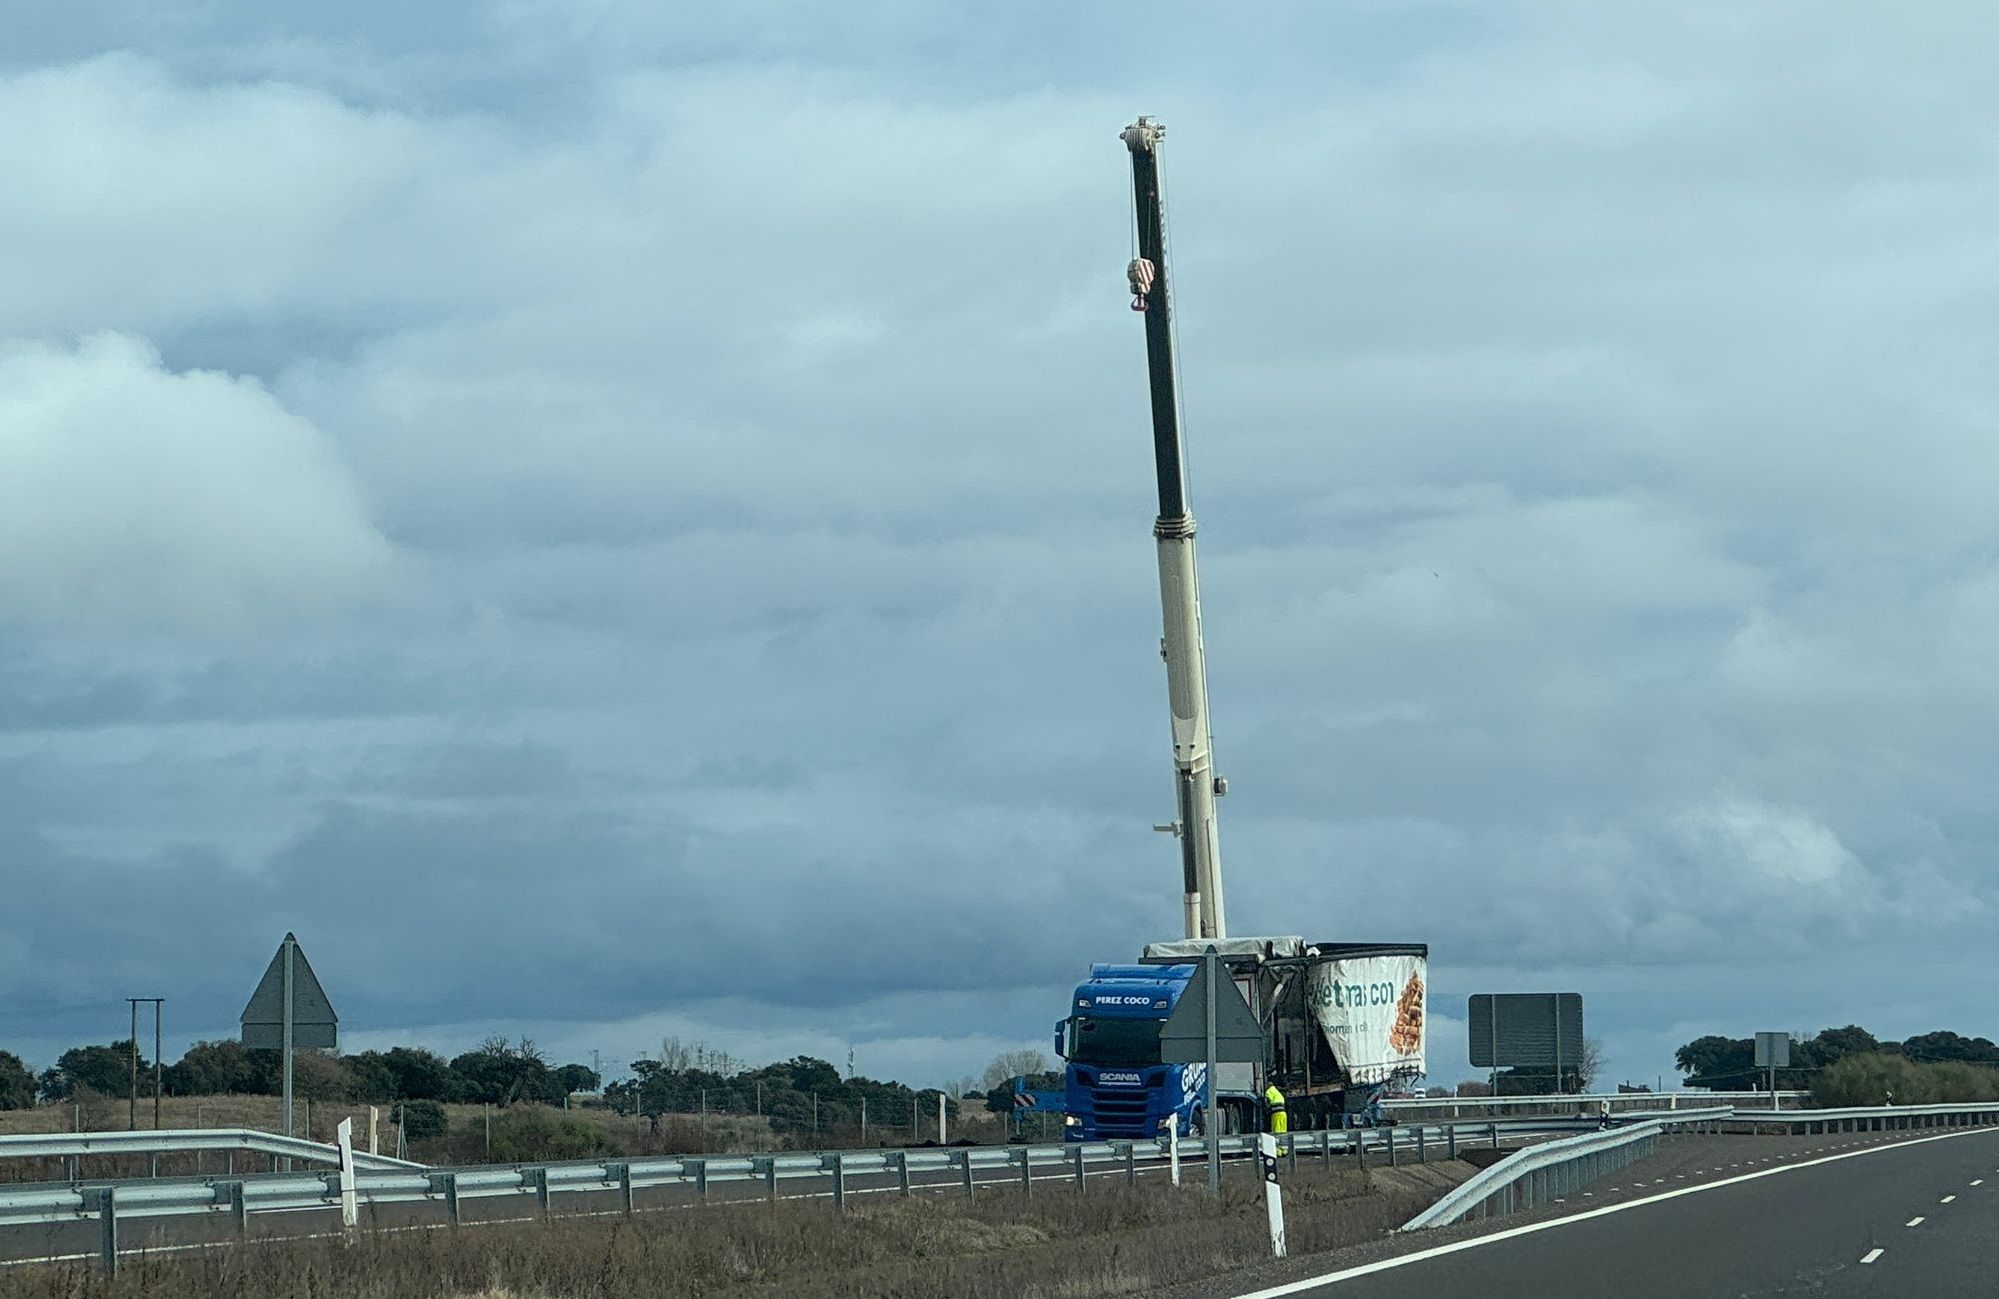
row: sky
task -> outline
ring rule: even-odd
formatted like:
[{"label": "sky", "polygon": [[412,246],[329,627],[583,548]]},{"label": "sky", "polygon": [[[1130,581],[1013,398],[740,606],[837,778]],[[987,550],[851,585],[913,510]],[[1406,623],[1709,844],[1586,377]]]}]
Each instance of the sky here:
[{"label": "sky", "polygon": [[1164,120],[1175,287],[1233,932],[1430,944],[1433,1079],[1465,1078],[1464,997],[1482,991],[1580,991],[1611,1082],[1672,1080],[1672,1048],[1697,1036],[1860,1023],[1893,1038],[1943,1027],[1993,1037],[1999,786],[1999,437],[1999,95],[1988,73],[1999,10],[1968,4],[1353,0],[1125,9],[1052,3],[661,6],[629,0],[431,4],[0,4],[0,853],[0,1044],[45,1067],[66,1046],[124,1035],[127,996],[165,996],[168,1050],[228,1034],[280,937],[294,929],[342,1016],[343,1046],[466,1049],[495,1031],[616,1070],[674,1035],[757,1061],[808,1053],[926,1086],[977,1073],[996,1051],[1044,1042],[1086,968],[1180,931],[1163,670],[1142,333],[1123,292],[1132,225],[1123,126],[1142,112]]}]

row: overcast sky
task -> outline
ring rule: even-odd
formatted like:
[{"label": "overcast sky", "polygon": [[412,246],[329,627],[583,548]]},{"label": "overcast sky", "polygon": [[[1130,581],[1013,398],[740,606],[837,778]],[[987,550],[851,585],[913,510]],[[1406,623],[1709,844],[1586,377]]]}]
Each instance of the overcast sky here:
[{"label": "overcast sky", "polygon": [[1859,1022],[1893,1037],[1943,1027],[1995,1036],[1999,644],[1999,94],[1989,73],[1999,11],[1972,3],[1298,3],[1147,6],[577,2],[0,4],[0,1043],[45,1066],[64,1045],[122,1036],[126,995],[167,996],[170,1047],[226,1034],[284,930],[295,929],[342,1015],[344,1045],[467,1047],[496,1030],[621,1065],[675,1033],[761,1060],[805,1051],[928,1085],[978,1070],[997,1049],[1043,1041],[1085,968],[1179,933],[1179,885],[1162,672],[1142,334],[1122,286],[1131,237],[1124,124],[1143,111],[1165,120],[1181,340],[1234,930],[1431,944],[1434,1077],[1464,1077],[1463,997],[1477,991],[1580,990],[1615,1080],[1653,1081],[1692,1036]]}]

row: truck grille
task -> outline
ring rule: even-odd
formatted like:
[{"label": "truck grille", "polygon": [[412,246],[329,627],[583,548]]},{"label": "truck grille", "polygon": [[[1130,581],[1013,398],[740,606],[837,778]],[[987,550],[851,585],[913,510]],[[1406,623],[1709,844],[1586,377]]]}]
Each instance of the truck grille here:
[{"label": "truck grille", "polygon": [[1148,1131],[1147,1112],[1148,1091],[1141,1089],[1096,1087],[1091,1089],[1099,1137],[1144,1137],[1154,1135]]}]

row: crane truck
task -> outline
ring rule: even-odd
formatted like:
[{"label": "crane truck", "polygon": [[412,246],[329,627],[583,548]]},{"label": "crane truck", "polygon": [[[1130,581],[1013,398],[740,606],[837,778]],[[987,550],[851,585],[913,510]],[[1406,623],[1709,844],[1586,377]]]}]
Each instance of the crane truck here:
[{"label": "crane truck", "polygon": [[[1056,1025],[1055,1050],[1065,1063],[1065,1135],[1073,1141],[1149,1137],[1164,1131],[1247,1130],[1259,1121],[1263,1088],[1274,1083],[1284,1092],[1296,1127],[1343,1126],[1379,1113],[1374,1100],[1391,1083],[1423,1074],[1427,947],[1420,944],[1309,943],[1301,937],[1228,938],[1222,890],[1216,804],[1228,785],[1214,770],[1195,544],[1180,416],[1160,160],[1164,127],[1143,115],[1120,134],[1131,159],[1137,249],[1126,270],[1133,310],[1143,315],[1159,511],[1152,530],[1157,549],[1177,807],[1176,820],[1158,828],[1176,836],[1181,855],[1184,939],[1149,945],[1136,965],[1097,964],[1075,992],[1069,1014]],[[1160,1032],[1212,948],[1259,1024],[1265,1047],[1260,1062],[1209,1065],[1162,1062]]]}]

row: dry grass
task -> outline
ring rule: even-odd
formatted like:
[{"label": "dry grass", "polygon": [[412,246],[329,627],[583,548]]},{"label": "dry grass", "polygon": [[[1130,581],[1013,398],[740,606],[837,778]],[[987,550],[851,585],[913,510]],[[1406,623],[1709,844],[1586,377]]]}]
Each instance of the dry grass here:
[{"label": "dry grass", "polygon": [[[658,1156],[760,1152],[776,1149],[838,1149],[861,1145],[856,1131],[792,1134],[779,1139],[766,1119],[751,1115],[665,1116],[656,1129],[643,1117],[619,1115],[601,1105],[577,1106],[568,1116],[595,1126],[605,1135],[604,1148],[613,1156]],[[161,1126],[169,1129],[244,1128],[276,1133],[282,1130],[281,1099],[267,1096],[163,1097]],[[94,1096],[82,1102],[0,1112],[0,1134],[128,1130],[129,1111],[127,1102]],[[449,1127],[443,1135],[408,1148],[408,1158],[442,1167],[488,1162],[485,1106],[444,1105]],[[370,1106],[351,1102],[308,1102],[300,1098],[295,1107],[295,1133],[329,1143],[341,1119],[353,1119],[356,1149],[369,1149]],[[258,1171],[259,1166],[246,1156],[229,1165],[220,1154],[163,1156],[157,1171],[162,1175],[213,1175]],[[65,1176],[59,1160],[0,1160],[0,1182],[60,1180]],[[968,1107],[952,1131],[982,1143],[1004,1141],[1007,1133],[1002,1119]],[[153,1169],[146,1157],[90,1157],[83,1174],[97,1178],[146,1176]],[[397,1153],[393,1105],[376,1106],[377,1142],[381,1154]],[[871,1130],[868,1146],[895,1146],[906,1134],[903,1130],[876,1128]],[[151,1100],[140,1100],[138,1128],[153,1128]],[[492,1157],[505,1162],[510,1157],[503,1141]],[[520,1158],[556,1158],[558,1153],[530,1153]],[[500,1124],[505,1112],[495,1109],[490,1116]]]},{"label": "dry grass", "polygon": [[[1174,1281],[1217,1275],[1268,1257],[1261,1197],[1246,1177],[1216,1202],[1194,1187],[1100,1185],[1085,1191],[996,1192],[969,1203],[948,1195],[870,1199],[838,1214],[824,1201],[712,1207],[620,1218],[557,1219],[549,1223],[368,1233],[351,1246],[315,1241],[130,1260],[116,1279],[81,1266],[29,1269],[11,1275],[6,1293],[22,1299],[431,1299],[579,1299],[634,1295],[736,1299],[778,1295],[852,1299],[1081,1299],[1142,1293]],[[1351,1169],[1299,1168],[1286,1190],[1292,1252],[1322,1251],[1375,1238],[1405,1220],[1437,1194],[1437,1188]]]}]

